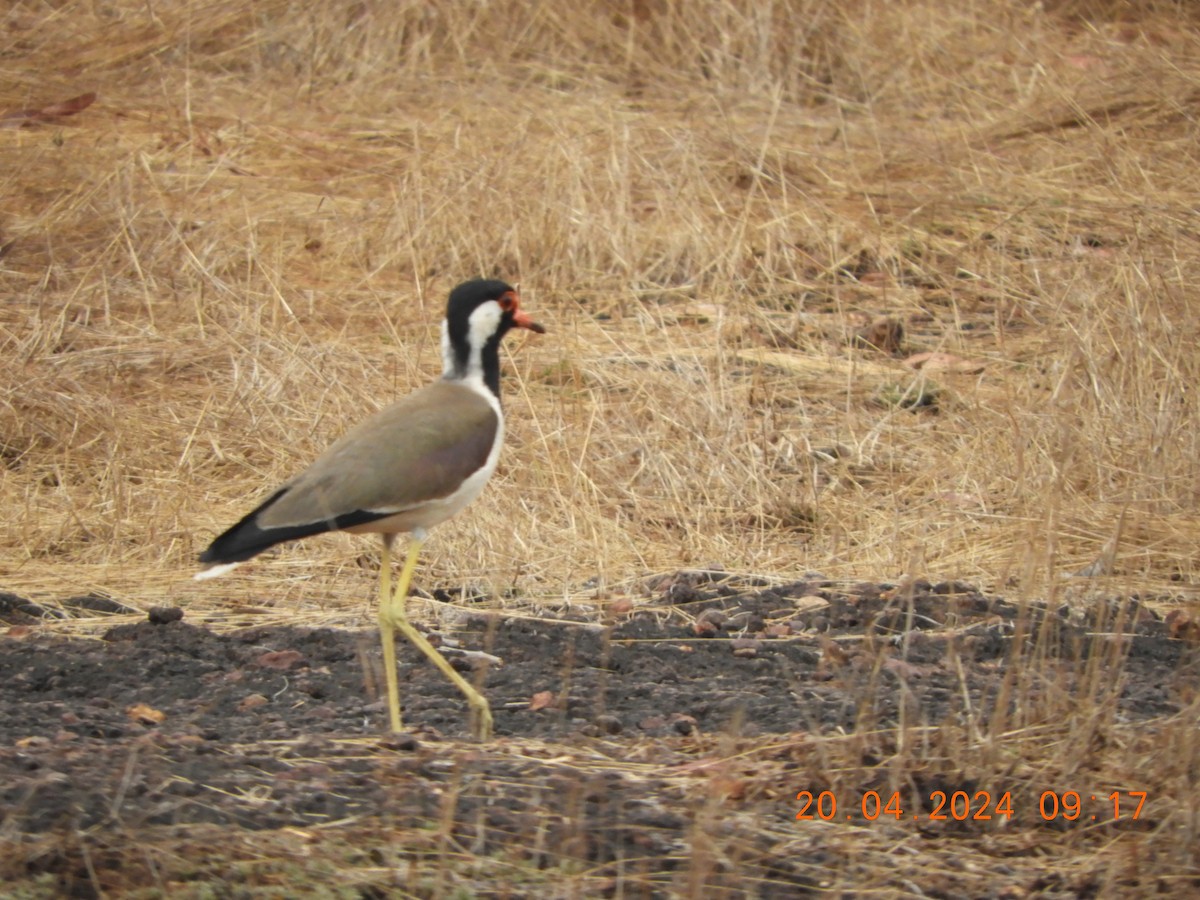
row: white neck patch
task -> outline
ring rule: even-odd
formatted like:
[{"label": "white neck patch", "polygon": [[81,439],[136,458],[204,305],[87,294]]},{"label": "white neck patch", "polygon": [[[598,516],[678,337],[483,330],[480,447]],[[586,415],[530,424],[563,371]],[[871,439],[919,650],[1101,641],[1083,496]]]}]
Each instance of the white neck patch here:
[{"label": "white neck patch", "polygon": [[443,320],[441,335],[441,345],[443,358],[443,377],[483,381],[482,348],[499,329],[503,311],[496,301],[490,300],[481,304],[472,311],[468,319],[467,340],[469,345],[465,369],[461,367],[450,340],[447,321]]},{"label": "white neck patch", "polygon": [[499,303],[493,300],[489,300],[479,305],[469,316],[469,325],[468,336],[471,346],[473,359],[481,351],[483,346],[499,329],[503,313]]}]

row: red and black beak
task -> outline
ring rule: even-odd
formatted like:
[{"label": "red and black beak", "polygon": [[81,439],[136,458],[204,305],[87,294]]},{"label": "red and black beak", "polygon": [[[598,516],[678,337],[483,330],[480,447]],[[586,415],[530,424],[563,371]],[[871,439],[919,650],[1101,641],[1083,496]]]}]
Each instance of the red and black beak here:
[{"label": "red and black beak", "polygon": [[538,334],[545,334],[546,330],[542,325],[533,320],[531,316],[520,309],[520,305],[519,296],[515,290],[505,295],[511,299],[511,306],[512,320],[515,327],[527,329]]}]

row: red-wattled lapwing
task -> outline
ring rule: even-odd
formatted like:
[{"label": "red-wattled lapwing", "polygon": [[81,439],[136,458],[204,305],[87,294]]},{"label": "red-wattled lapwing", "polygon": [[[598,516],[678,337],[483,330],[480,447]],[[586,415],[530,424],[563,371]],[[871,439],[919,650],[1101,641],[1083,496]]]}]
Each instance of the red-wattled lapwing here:
[{"label": "red-wattled lapwing", "polygon": [[[443,375],[441,379],[388,406],[345,434],[300,474],[273,492],[261,505],[216,539],[199,557],[205,567],[196,578],[213,577],[279,543],[335,530],[382,534],[383,548],[379,585],[379,619],[392,730],[401,730],[393,629],[397,629],[461,689],[475,715],[475,732],[482,740],[491,735],[492,717],[488,702],[407,619],[406,598],[420,549],[429,529],[458,513],[478,495],[494,471],[502,445],[504,420],[499,399],[499,345],[504,335],[515,326],[542,334],[546,330],[521,309],[517,291],[500,280],[471,280],[451,291],[442,328]],[[407,557],[394,592],[391,588],[391,547],[397,533],[411,533]]]}]

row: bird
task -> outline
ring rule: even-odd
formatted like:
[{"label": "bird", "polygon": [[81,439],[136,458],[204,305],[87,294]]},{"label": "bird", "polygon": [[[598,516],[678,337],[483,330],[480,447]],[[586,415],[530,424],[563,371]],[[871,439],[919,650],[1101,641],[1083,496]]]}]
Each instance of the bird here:
[{"label": "bird", "polygon": [[[500,401],[499,349],[502,338],[514,328],[542,334],[547,330],[522,309],[518,291],[503,280],[481,278],[463,282],[451,290],[441,327],[442,377],[369,416],[328,447],[307,468],[269,494],[263,502],[218,537],[198,556],[203,568],[194,576],[198,579],[216,577],[275,545],[333,531],[380,534],[383,542],[378,589],[378,625],[381,636],[391,731],[402,732],[395,652],[397,630],[454,683],[468,701],[474,735],[486,741],[493,731],[493,717],[487,699],[467,681],[408,619],[405,603],[420,551],[430,529],[457,514],[480,494],[496,468],[503,441],[504,417]],[[394,590],[391,583],[392,547],[397,534],[410,533],[407,554]]]}]

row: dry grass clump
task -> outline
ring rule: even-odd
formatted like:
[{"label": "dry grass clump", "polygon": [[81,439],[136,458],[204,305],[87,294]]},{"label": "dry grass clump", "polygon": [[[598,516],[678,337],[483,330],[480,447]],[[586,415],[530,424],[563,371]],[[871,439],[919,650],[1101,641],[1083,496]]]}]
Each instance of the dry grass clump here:
[{"label": "dry grass clump", "polygon": [[[656,571],[701,564],[776,575],[811,569],[846,579],[965,578],[1022,598],[1053,598],[1070,585],[1191,602],[1197,575],[1195,511],[1199,478],[1196,157],[1200,30],[1187,3],[676,2],[649,0],[588,4],[115,1],[91,4],[15,2],[4,14],[0,115],[95,90],[97,104],[69,119],[0,120],[0,462],[0,587],[46,600],[101,589],[147,605],[179,601],[218,620],[248,602],[300,621],[358,621],[370,597],[374,547],[339,535],[287,549],[213,588],[188,581],[196,554],[212,536],[367,411],[437,374],[437,320],[448,288],[477,273],[516,280],[550,335],[510,343],[505,386],[510,440],[495,483],[473,510],[433,536],[420,583],[488,583],[511,604],[588,600]],[[966,372],[915,370],[853,338],[880,315],[903,323],[902,357],[931,350],[974,363]],[[1099,580],[1062,579],[1098,561]]]},{"label": "dry grass clump", "polygon": [[[499,488],[470,516],[437,537],[431,577],[515,579],[531,594],[570,594],[584,581],[703,562],[768,572],[805,567],[845,576],[953,575],[1042,592],[1100,552],[1126,516],[1114,572],[1139,585],[1190,577],[1196,467],[1191,319],[1192,32],[1170,10],[1110,21],[1052,16],[1021,4],[996,4],[988,15],[925,4],[871,5],[610,4],[581,10],[520,4],[382,6],[270,2],[73,8],[69,23],[24,4],[7,17],[21,51],[4,107],[28,107],[88,87],[102,99],[72,121],[4,131],[5,271],[17,300],[3,312],[11,374],[4,402],[4,438],[13,586],[54,592],[87,585],[150,595],[188,590],[178,578],[205,538],[366,411],[436,372],[435,321],[447,287],[475,272],[519,279],[554,336],[513,349],[509,393],[513,437]],[[983,361],[979,376],[917,375],[847,340],[863,322],[884,313],[908,325],[906,351],[939,350]],[[366,579],[338,579],[353,554],[337,538],[285,552],[310,598],[361,595]],[[227,589],[258,594],[290,567],[262,567]],[[909,411],[905,396],[936,400],[936,411]]]}]

